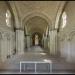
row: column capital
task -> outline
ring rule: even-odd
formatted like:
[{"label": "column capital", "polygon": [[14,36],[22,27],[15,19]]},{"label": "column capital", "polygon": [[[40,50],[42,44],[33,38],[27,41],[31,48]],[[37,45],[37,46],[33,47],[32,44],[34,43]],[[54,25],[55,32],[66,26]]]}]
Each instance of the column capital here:
[{"label": "column capital", "polygon": [[57,29],[51,29],[53,30],[48,30],[51,31],[57,31]]},{"label": "column capital", "polygon": [[29,34],[25,34],[25,36],[31,36]]},{"label": "column capital", "polygon": [[20,30],[24,31],[24,29],[22,28],[15,28],[15,30]]}]

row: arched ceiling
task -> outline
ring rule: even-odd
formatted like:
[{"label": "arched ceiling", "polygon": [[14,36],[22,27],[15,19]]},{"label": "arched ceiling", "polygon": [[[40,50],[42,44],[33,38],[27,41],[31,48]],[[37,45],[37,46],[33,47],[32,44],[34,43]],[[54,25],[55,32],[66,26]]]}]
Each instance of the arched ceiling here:
[{"label": "arched ceiling", "polygon": [[38,16],[33,16],[35,17],[30,18],[26,23],[27,28],[29,32],[30,33],[37,32],[44,33],[45,32],[48,25],[47,21],[44,19]]},{"label": "arched ceiling", "polygon": [[[23,28],[25,24],[23,22],[25,18],[29,13],[36,12],[42,13],[48,17],[50,19],[51,23],[50,25],[52,25],[52,29],[56,28],[55,27],[55,23],[58,11],[62,5],[65,1],[9,1],[11,5],[12,4],[14,3],[15,5],[15,7],[19,15],[19,17],[22,23],[21,24],[21,28],[23,25]],[[49,24],[45,21],[47,20],[45,20],[41,17],[42,18],[38,17],[34,17],[32,18],[26,22],[29,27],[28,26],[28,30],[32,33],[36,31],[43,33],[46,29],[46,26]],[[61,8],[60,12],[62,10]]]},{"label": "arched ceiling", "polygon": [[10,1],[11,5],[12,4],[14,3],[18,12],[20,18],[23,19],[24,19],[27,14],[31,12],[36,12],[34,11],[38,12],[38,11],[46,14],[46,16],[47,14],[50,19],[51,19],[52,23],[53,24],[54,24],[56,15],[60,4],[64,2],[58,1]]}]

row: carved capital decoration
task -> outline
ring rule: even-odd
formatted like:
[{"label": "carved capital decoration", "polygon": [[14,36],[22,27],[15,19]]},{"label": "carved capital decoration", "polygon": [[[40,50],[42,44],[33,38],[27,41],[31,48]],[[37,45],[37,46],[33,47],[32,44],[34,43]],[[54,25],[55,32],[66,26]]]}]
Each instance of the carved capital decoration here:
[{"label": "carved capital decoration", "polygon": [[69,39],[67,40],[71,41],[75,35],[75,31],[71,31],[73,32],[70,32],[69,36],[68,34]]},{"label": "carved capital decoration", "polygon": [[6,33],[4,32],[2,32],[2,38],[3,40],[6,39]]},{"label": "carved capital decoration", "polygon": [[61,35],[58,35],[60,41],[64,41],[66,39],[66,35],[64,33],[61,37]]},{"label": "carved capital decoration", "polygon": [[4,33],[4,38],[7,38],[5,39],[10,40],[10,34],[8,33]]},{"label": "carved capital decoration", "polygon": [[15,30],[19,30],[24,31],[24,29],[22,28],[15,28]]}]

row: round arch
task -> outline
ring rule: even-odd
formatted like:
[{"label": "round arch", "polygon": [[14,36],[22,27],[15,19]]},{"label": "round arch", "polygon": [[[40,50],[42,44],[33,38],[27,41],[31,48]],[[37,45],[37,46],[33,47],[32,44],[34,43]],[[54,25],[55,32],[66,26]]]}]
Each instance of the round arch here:
[{"label": "round arch", "polygon": [[49,26],[49,28],[52,28],[51,24],[52,25],[51,19],[50,21],[50,17],[49,19],[48,17],[45,13],[39,12],[31,12],[27,14],[27,16],[26,14],[22,20],[23,25],[22,23],[23,27],[26,27],[24,26],[27,21],[31,18],[35,16],[38,16],[46,20]]},{"label": "round arch", "polygon": [[72,40],[72,39],[75,35],[75,31],[71,31],[73,32],[70,32],[68,40]]},{"label": "round arch", "polygon": [[15,24],[14,22],[14,29],[17,28],[21,27],[20,26],[19,17],[17,11],[15,7],[15,5],[13,5],[8,1],[4,3],[8,4],[7,5],[10,11],[13,16]]},{"label": "round arch", "polygon": [[56,15],[55,25],[55,29],[59,29],[59,25],[60,19],[64,10],[66,5],[67,5],[67,1],[62,1],[64,2],[61,2],[58,8]]},{"label": "round arch", "polygon": [[[25,26],[27,26],[28,32],[33,32],[35,29],[35,32],[39,31],[38,32],[40,31],[40,33],[45,33],[48,26],[49,26],[47,21],[44,19],[38,16],[33,16],[35,17],[30,17],[32,18],[28,19],[28,21],[27,21]],[[29,23],[30,21],[31,23],[31,25],[29,25]],[[38,22],[38,20],[39,20],[39,21]],[[31,21],[32,21],[33,22],[31,22]],[[35,23],[34,24],[34,22],[35,22]],[[38,24],[35,24],[36,23]],[[36,25],[37,25],[37,26],[36,27]]]},{"label": "round arch", "polygon": [[32,39],[32,45],[35,45],[35,35],[38,35],[39,39],[38,37],[39,40],[38,41],[39,43],[37,44],[41,46],[42,45],[41,38],[42,40],[42,35],[38,32],[34,32],[36,33],[33,33],[31,37]]}]

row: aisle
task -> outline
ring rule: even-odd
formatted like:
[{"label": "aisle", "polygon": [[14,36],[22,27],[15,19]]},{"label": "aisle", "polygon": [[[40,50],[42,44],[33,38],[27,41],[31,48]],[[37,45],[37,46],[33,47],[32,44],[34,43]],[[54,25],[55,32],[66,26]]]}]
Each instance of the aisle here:
[{"label": "aisle", "polygon": [[63,59],[59,58],[53,58],[49,56],[44,52],[42,48],[38,46],[33,46],[35,47],[30,48],[28,51],[21,55],[16,55],[9,59],[5,62],[0,65],[0,73],[20,73],[20,62],[22,61],[26,62],[24,61],[29,62],[27,61],[31,62],[35,62],[33,61],[37,62],[39,61],[40,62],[52,62],[52,72],[55,73],[68,73],[75,72],[75,64],[70,64],[64,61]]}]

